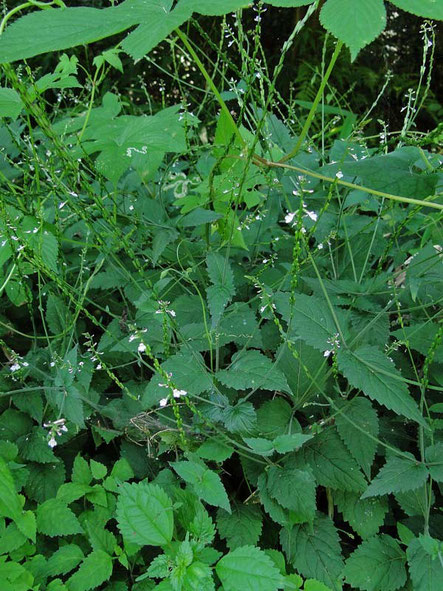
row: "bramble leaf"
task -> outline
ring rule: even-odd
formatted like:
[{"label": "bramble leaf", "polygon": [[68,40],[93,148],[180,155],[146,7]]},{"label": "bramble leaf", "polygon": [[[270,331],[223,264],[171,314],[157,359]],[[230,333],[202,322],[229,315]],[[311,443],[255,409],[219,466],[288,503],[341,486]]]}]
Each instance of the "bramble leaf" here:
[{"label": "bramble leaf", "polygon": [[270,557],[261,550],[253,546],[244,546],[234,550],[226,555],[217,563],[216,570],[225,591],[277,591],[281,586],[281,576]]}]

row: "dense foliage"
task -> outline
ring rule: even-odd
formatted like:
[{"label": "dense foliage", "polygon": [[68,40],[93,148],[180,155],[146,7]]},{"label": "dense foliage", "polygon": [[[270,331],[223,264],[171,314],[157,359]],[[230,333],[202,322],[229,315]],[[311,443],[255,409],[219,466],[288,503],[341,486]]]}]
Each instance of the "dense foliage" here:
[{"label": "dense foliage", "polygon": [[[385,29],[386,7],[382,0],[342,0],[267,0],[247,9],[245,0],[129,0],[111,6],[66,8],[60,0],[45,4],[31,0],[6,12],[1,24],[0,153],[0,582],[1,591],[213,591],[292,591],[440,591],[443,578],[443,330],[440,307],[443,290],[441,126],[428,133],[416,129],[416,119],[430,92],[435,34],[432,21],[423,22],[423,63],[416,90],[406,96],[401,129],[364,136],[384,89],[370,97],[363,117],[344,107],[332,84],[336,61],[353,58]],[[311,101],[281,95],[277,83],[293,44],[317,13],[326,33]],[[272,69],[266,63],[261,39],[263,14],[269,7],[304,8]],[[131,79],[132,60],[152,60],[155,54],[168,81],[159,83],[155,97],[146,91],[146,81],[134,77],[126,95],[118,91],[121,76]],[[443,20],[443,5],[432,0],[392,0],[391,5],[420,17]],[[200,17],[220,16],[221,38],[207,37]]]}]

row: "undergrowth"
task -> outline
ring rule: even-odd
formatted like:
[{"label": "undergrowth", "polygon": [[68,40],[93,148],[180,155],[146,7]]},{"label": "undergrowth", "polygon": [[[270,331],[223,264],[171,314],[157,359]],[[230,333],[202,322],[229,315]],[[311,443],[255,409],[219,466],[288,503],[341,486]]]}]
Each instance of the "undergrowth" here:
[{"label": "undergrowth", "polygon": [[[166,6],[157,0],[131,0],[73,21],[64,8],[46,10],[16,21],[13,13],[3,21],[0,48],[3,76],[0,92],[1,193],[0,206],[0,576],[1,591],[131,591],[292,590],[439,591],[443,579],[442,502],[443,464],[443,364],[441,219],[443,178],[438,144],[441,127],[428,134],[417,131],[414,121],[429,92],[433,63],[434,25],[423,23],[423,64],[417,88],[405,97],[403,128],[392,130],[370,116],[390,82],[374,94],[363,117],[353,113],[347,98],[335,90],[333,69],[345,41],[356,56],[358,41],[325,36],[323,55],[305,101],[281,95],[276,87],[294,40],[315,12],[318,3],[277,0],[266,4],[309,7],[281,48],[279,62],[270,70],[261,43],[264,3],[254,7],[253,28],[244,29],[241,11],[222,16],[219,38],[209,37],[196,16],[184,19],[202,44],[193,43],[182,26],[149,55],[141,38],[126,36],[124,50],[158,68],[158,94],[153,100],[143,79],[134,79],[127,94],[118,91],[118,77],[132,67],[119,41],[86,63],[80,52],[59,53],[54,71],[9,62],[118,34],[112,10]],[[211,15],[238,9],[242,2],[229,0],[225,11],[209,1],[181,0],[167,18],[189,9]],[[68,40],[48,41],[49,26],[73,29]],[[328,0],[325,8],[334,4],[343,18],[346,0]],[[376,136],[364,135],[367,124],[380,127]],[[414,12],[414,0],[393,2]],[[205,47],[219,57],[211,63]],[[102,30],[87,37],[99,21]]]}]

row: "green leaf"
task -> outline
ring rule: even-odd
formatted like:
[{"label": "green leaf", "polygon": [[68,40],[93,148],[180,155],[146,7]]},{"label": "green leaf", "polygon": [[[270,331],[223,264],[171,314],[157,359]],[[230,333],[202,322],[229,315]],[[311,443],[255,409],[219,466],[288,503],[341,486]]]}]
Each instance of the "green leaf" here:
[{"label": "green leaf", "polygon": [[200,457],[204,459],[211,460],[218,462],[222,462],[229,458],[234,452],[234,448],[230,446],[225,442],[222,439],[212,438],[206,441],[196,450],[196,454]]},{"label": "green leaf", "polygon": [[331,520],[327,516],[319,515],[314,522],[313,526],[309,524],[297,525],[290,529],[283,529],[279,537],[284,551],[289,561],[296,569],[303,576],[317,579],[330,587],[334,591],[338,591],[342,588],[339,581],[343,568],[343,563],[338,533]]},{"label": "green leaf", "polygon": [[281,586],[281,575],[271,559],[261,550],[253,546],[245,546],[236,549],[226,555],[217,563],[216,570],[217,574],[221,581],[225,591],[244,591],[248,590],[261,591],[277,591]]},{"label": "green leaf", "polygon": [[0,416],[0,439],[14,442],[20,437],[24,435],[27,435],[31,432],[33,424],[32,419],[27,414],[8,407]]},{"label": "green leaf", "polygon": [[301,447],[305,443],[313,438],[313,436],[300,433],[294,433],[290,434],[286,434],[280,435],[274,439],[273,444],[275,450],[279,453],[287,453],[296,450]]},{"label": "green leaf", "polygon": [[440,591],[443,578],[443,567],[438,557],[434,557],[427,552],[423,547],[418,538],[414,538],[406,550],[409,567],[409,571],[413,584],[414,591]]},{"label": "green leaf", "polygon": [[53,463],[57,461],[53,451],[48,445],[48,435],[46,431],[40,427],[35,427],[29,435],[23,436],[17,441],[19,445],[21,457],[27,460],[42,463]]},{"label": "green leaf", "polygon": [[91,472],[94,479],[98,480],[102,480],[106,476],[107,472],[107,470],[106,466],[101,463],[91,459],[90,464]]},{"label": "green leaf", "polygon": [[112,559],[107,553],[100,550],[94,550],[85,558],[80,567],[68,580],[67,584],[69,591],[88,591],[97,587],[110,578],[113,568]]},{"label": "green leaf", "polygon": [[410,458],[394,456],[388,459],[371,483],[362,496],[362,499],[374,496],[381,496],[386,494],[410,491],[418,488],[424,485],[428,477],[428,471],[426,467],[423,463],[419,462],[410,454]]},{"label": "green leaf", "polygon": [[59,499],[49,499],[38,506],[36,515],[37,519],[37,530],[42,533],[51,537],[77,534],[83,531],[77,518],[71,509]]},{"label": "green leaf", "polygon": [[121,32],[145,19],[154,18],[162,9],[161,3],[157,0],[129,0],[117,6],[108,8],[102,10],[86,7],[55,9],[48,11],[37,10],[21,18],[6,28],[0,40],[0,63],[12,62],[48,52],[53,52],[96,41]]},{"label": "green leaf", "polygon": [[68,311],[65,304],[61,298],[50,293],[47,300],[46,317],[46,321],[50,330],[53,335],[57,335],[63,333],[67,325]]},{"label": "green leaf", "polygon": [[235,293],[234,276],[229,261],[226,257],[219,254],[210,252],[207,256],[206,261],[208,274],[213,285],[207,288],[207,293],[208,305],[211,312],[213,327],[217,325],[221,317],[226,306],[231,300]]},{"label": "green leaf", "polygon": [[0,515],[15,520],[19,519],[22,511],[22,503],[14,485],[14,480],[6,462],[1,456],[0,458]]},{"label": "green leaf", "polygon": [[320,19],[323,26],[336,37],[347,45],[351,52],[351,57],[353,61],[361,49],[373,41],[384,29],[386,25],[386,11],[383,0],[361,0],[357,3],[352,0],[327,0],[320,13]]},{"label": "green leaf", "polygon": [[347,491],[333,491],[332,495],[334,502],[344,518],[358,534],[361,538],[365,539],[377,534],[384,521],[385,516],[388,510],[388,504],[385,498],[377,499],[379,498],[360,499],[358,493],[354,493]]},{"label": "green leaf", "polygon": [[428,470],[431,476],[435,481],[439,482],[443,482],[443,442],[440,442],[428,447],[425,452],[426,460],[428,466]]},{"label": "green leaf", "polygon": [[25,485],[25,491],[27,496],[41,503],[50,498],[55,497],[60,486],[64,483],[65,477],[65,471],[63,463],[59,462],[60,463],[44,464],[29,463],[28,466],[30,473]]},{"label": "green leaf", "polygon": [[323,355],[320,351],[315,349],[300,339],[292,344],[292,349],[296,351],[297,358],[287,345],[282,345],[276,354],[277,366],[285,375],[293,395],[298,401],[301,397],[305,402],[310,393],[313,397],[324,387],[327,376],[327,364]]},{"label": "green leaf", "polygon": [[286,392],[290,392],[286,379],[282,373],[270,359],[257,350],[249,350],[244,352],[241,351],[233,355],[231,364],[229,369],[220,371],[215,375],[220,382],[229,387],[241,390],[252,388],[256,389],[260,388],[268,390],[274,390]]},{"label": "green leaf", "polygon": [[[336,418],[337,431],[350,452],[364,471],[366,475],[370,476],[370,470],[376,453],[379,430],[378,416],[370,401],[364,398],[359,397],[354,399],[351,403],[342,408],[342,413],[338,414]],[[373,436],[369,438],[366,434]]]},{"label": "green leaf", "polygon": [[211,505],[220,507],[230,512],[230,504],[224,487],[218,475],[203,464],[191,461],[183,461],[179,462],[171,462],[170,464],[180,477],[186,482],[191,485],[194,490],[196,495]]},{"label": "green leaf", "polygon": [[23,104],[21,99],[18,93],[14,89],[0,87],[0,117],[10,117],[15,120],[23,109]]},{"label": "green leaf", "polygon": [[47,575],[49,576],[64,575],[72,570],[84,559],[84,555],[80,547],[75,544],[68,544],[61,547],[49,557],[47,565]]},{"label": "green leaf", "polygon": [[426,425],[416,403],[409,393],[407,385],[403,380],[399,372],[392,361],[375,347],[371,346],[362,346],[354,352],[339,349],[337,356],[339,370],[347,379],[350,385],[362,391],[370,398],[399,414],[416,421],[421,424]]},{"label": "green leaf", "polygon": [[273,465],[269,470],[267,480],[267,485],[269,493],[282,506],[292,511],[292,523],[298,523],[313,522],[316,508],[316,483],[311,473],[303,470],[286,468],[279,468]]},{"label": "green leaf", "polygon": [[[338,331],[337,325],[333,315],[326,301],[315,296],[309,296],[298,292],[295,297],[295,303],[292,312],[291,328],[290,333],[298,336],[309,345],[318,350],[323,352],[331,349],[331,340],[336,338]],[[282,315],[285,321],[289,322],[291,318],[291,308],[289,302],[289,296],[286,294],[281,294],[276,296],[275,302],[278,310]],[[342,332],[346,335],[348,322],[347,314],[339,308],[334,308],[335,317],[338,321]]]},{"label": "green leaf", "polygon": [[438,20],[443,20],[443,4],[437,0],[390,0],[394,5],[401,9],[421,17]]},{"label": "green leaf", "polygon": [[326,430],[318,435],[309,443],[303,446],[300,452],[306,463],[311,469],[319,485],[341,490],[360,492],[366,488],[366,482],[357,464],[334,430]]},{"label": "green leaf", "polygon": [[78,454],[75,458],[73,465],[72,477],[71,478],[73,483],[78,483],[86,485],[90,484],[92,480],[92,475],[90,467],[87,461],[81,456]]},{"label": "green leaf", "polygon": [[132,542],[141,546],[145,545],[160,546],[167,544],[171,541],[173,530],[173,517],[172,502],[163,489],[156,485],[140,482],[138,483],[122,483],[118,500],[116,517],[119,529],[128,542]]},{"label": "green leaf", "polygon": [[220,537],[226,540],[227,546],[231,551],[239,547],[247,545],[256,545],[260,537],[262,530],[262,515],[260,509],[254,505],[235,504],[230,514],[222,509],[218,510],[217,515],[217,527]]},{"label": "green leaf", "polygon": [[406,571],[405,567],[406,557],[399,545],[391,536],[383,534],[364,541],[351,555],[346,562],[344,573],[348,584],[355,588],[361,589],[365,591],[394,591],[404,585],[406,581]]},{"label": "green leaf", "polygon": [[242,434],[251,432],[254,429],[256,421],[256,415],[254,407],[251,403],[240,399],[235,406],[229,406],[223,410],[223,420],[227,430],[233,433],[240,433]]},{"label": "green leaf", "polygon": [[[257,430],[263,436],[272,439],[276,438],[281,435],[282,432],[287,432],[290,424],[293,418],[293,410],[289,403],[281,397],[277,397],[264,403],[257,409]],[[293,423],[290,427],[294,428]]]}]

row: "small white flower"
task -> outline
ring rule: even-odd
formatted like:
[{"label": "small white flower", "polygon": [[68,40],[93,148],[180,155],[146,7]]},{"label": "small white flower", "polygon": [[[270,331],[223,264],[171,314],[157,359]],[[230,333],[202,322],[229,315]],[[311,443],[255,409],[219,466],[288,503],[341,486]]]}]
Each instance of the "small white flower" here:
[{"label": "small white flower", "polygon": [[179,398],[187,395],[187,392],[185,390],[173,389],[173,394],[174,398]]},{"label": "small white flower", "polygon": [[336,176],[336,178],[340,179],[344,177],[342,176],[344,176],[342,171],[337,171]]},{"label": "small white flower", "polygon": [[141,353],[145,352],[146,350],[146,346],[143,342],[139,343],[138,348],[138,352]]},{"label": "small white flower", "polygon": [[164,398],[159,401],[159,406],[161,407],[165,407],[168,403],[168,398]]},{"label": "small white flower", "polygon": [[14,363],[14,364],[10,366],[10,371],[13,372],[20,370],[20,364],[18,363]]},{"label": "small white flower", "polygon": [[313,211],[305,210],[306,215],[312,220],[315,222],[317,221],[318,217],[318,215]]},{"label": "small white flower", "polygon": [[289,224],[292,223],[293,220],[296,214],[295,213],[291,213],[289,212],[285,217],[285,223]]},{"label": "small white flower", "polygon": [[332,352],[331,350],[326,350],[323,355],[325,357],[329,357]]},{"label": "small white flower", "polygon": [[317,246],[318,249],[321,250],[325,247],[324,246],[322,243],[319,243]]},{"label": "small white flower", "polygon": [[48,444],[48,446],[52,448],[55,448],[53,447],[57,446],[57,442],[54,436],[53,436],[49,439]]}]

